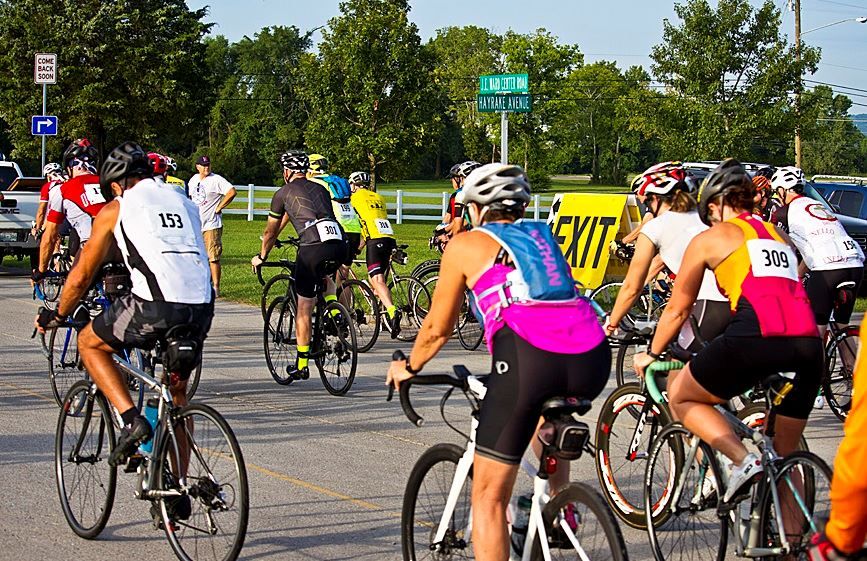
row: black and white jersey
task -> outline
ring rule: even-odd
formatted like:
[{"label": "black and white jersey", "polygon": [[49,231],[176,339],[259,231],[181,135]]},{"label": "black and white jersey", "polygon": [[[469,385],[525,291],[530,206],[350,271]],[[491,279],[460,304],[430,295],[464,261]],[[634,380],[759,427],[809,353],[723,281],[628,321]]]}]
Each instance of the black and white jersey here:
[{"label": "black and white jersey", "polygon": [[864,255],[859,245],[849,236],[840,222],[823,204],[808,197],[800,196],[775,212],[773,220],[776,225],[788,233],[792,241],[797,248],[809,270],[817,271],[843,269],[863,266]]},{"label": "black and white jersey", "polygon": [[114,229],[114,234],[126,264],[131,273],[132,293],[143,300],[190,304],[209,303],[212,299],[211,274],[202,236],[198,209],[190,200],[176,192],[166,189],[151,179],[145,179],[126,191],[119,199],[120,207],[119,216]]}]

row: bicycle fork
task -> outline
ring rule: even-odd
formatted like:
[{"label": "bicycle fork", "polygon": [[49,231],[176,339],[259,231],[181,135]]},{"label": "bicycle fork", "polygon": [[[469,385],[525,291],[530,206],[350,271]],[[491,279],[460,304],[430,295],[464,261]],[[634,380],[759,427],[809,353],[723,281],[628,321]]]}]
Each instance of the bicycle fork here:
[{"label": "bicycle fork", "polygon": [[[472,437],[462,457],[458,462],[455,473],[444,510],[430,547],[432,551],[449,551],[455,544],[445,542],[447,533],[460,495],[463,490],[473,464],[475,449],[475,433],[478,421],[473,419]],[[470,542],[472,533],[472,510],[470,510],[467,526],[464,530],[464,542]]]}]

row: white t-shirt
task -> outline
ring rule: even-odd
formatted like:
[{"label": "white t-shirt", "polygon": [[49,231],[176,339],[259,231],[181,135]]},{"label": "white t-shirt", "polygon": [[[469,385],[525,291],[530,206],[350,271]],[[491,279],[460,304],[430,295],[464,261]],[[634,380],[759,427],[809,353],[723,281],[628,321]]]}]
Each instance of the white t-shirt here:
[{"label": "white t-shirt", "polygon": [[[648,238],[658,250],[661,257],[666,266],[676,275],[680,268],[687,247],[694,237],[708,228],[700,219],[697,211],[684,213],[668,211],[651,220],[643,226],[640,233]],[[719,291],[713,272],[706,270],[697,298],[701,300],[728,301]]]},{"label": "white t-shirt", "polygon": [[216,214],[216,210],[223,197],[234,186],[218,174],[211,173],[202,180],[198,173],[188,180],[188,187],[190,199],[198,206],[202,225],[202,232],[222,227],[222,220],[220,215]]},{"label": "white t-shirt", "polygon": [[847,233],[839,220],[820,203],[806,196],[800,196],[778,211],[774,218],[788,233],[792,241],[802,256],[807,267],[812,271],[832,270],[861,267],[864,261],[864,255],[859,245]]}]

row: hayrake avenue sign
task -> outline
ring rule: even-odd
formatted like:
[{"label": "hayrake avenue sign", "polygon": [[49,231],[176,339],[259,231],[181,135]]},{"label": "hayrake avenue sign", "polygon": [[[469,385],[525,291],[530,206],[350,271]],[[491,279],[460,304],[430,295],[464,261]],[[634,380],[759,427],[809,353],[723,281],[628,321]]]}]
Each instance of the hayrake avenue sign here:
[{"label": "hayrake avenue sign", "polygon": [[478,112],[532,112],[532,98],[530,94],[511,94],[501,95],[479,94],[477,98]]}]

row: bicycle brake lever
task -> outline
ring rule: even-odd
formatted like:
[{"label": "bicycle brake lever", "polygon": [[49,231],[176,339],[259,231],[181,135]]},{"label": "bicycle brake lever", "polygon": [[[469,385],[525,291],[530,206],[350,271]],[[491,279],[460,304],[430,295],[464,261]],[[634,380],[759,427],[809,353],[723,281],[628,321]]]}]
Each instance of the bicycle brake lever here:
[{"label": "bicycle brake lever", "polygon": [[[395,350],[392,356],[392,360],[395,361],[402,360],[406,360],[406,357],[403,352],[399,350]],[[386,400],[388,402],[392,401],[394,392],[394,386],[390,384],[388,388],[388,394]]]}]

